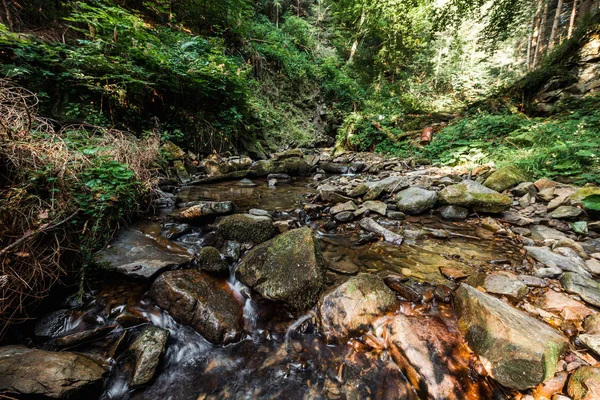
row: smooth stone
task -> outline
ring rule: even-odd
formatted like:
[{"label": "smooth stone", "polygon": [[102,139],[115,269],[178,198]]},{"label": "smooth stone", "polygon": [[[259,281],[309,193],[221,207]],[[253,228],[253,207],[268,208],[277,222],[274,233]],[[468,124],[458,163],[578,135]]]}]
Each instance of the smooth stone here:
[{"label": "smooth stone", "polygon": [[151,381],[154,376],[157,367],[164,352],[169,335],[169,331],[158,327],[150,326],[145,329],[137,338],[130,348],[135,355],[136,360],[135,367],[131,381],[131,386],[138,386],[143,385]]},{"label": "smooth stone", "polygon": [[460,206],[467,208],[472,208],[474,211],[496,213],[505,211],[511,206],[512,202],[510,197],[503,195],[476,182],[471,180],[466,180],[461,183],[444,188],[438,194],[440,203],[450,205]]},{"label": "smooth stone", "polygon": [[398,211],[400,211],[410,215],[417,215],[433,207],[437,201],[437,192],[427,190],[417,187],[411,187],[400,192],[396,195]]},{"label": "smooth stone", "polygon": [[317,242],[310,228],[298,228],[282,234],[251,249],[240,262],[235,276],[244,284],[252,288],[265,298],[286,303],[297,309],[305,309],[314,306],[324,285],[325,266]]},{"label": "smooth stone", "polygon": [[339,261],[331,261],[327,263],[329,270],[345,275],[352,275],[357,274],[360,270],[358,266],[352,262],[347,260],[341,260]]},{"label": "smooth stone", "polygon": [[388,210],[386,213],[386,217],[393,220],[403,220],[406,218],[406,214],[405,214],[402,212],[398,211]]},{"label": "smooth stone", "polygon": [[588,230],[588,225],[586,221],[578,221],[570,224],[571,228],[575,233],[587,235],[589,231]]},{"label": "smooth stone", "polygon": [[468,285],[461,284],[455,293],[455,302],[459,329],[464,335],[468,345],[482,360],[489,375],[503,385],[511,389],[524,390],[535,386],[554,375],[559,357],[569,344],[566,338],[560,333],[544,323],[509,305]]},{"label": "smooth stone", "polygon": [[527,178],[523,172],[514,166],[508,166],[499,169],[494,172],[485,180],[484,185],[489,188],[498,192],[501,192],[527,180]]},{"label": "smooth stone", "polygon": [[594,258],[587,260],[585,260],[586,268],[589,272],[594,273],[592,274],[600,275],[600,261]]},{"label": "smooth stone", "polygon": [[217,224],[219,232],[228,240],[243,242],[262,243],[272,238],[276,233],[272,220],[268,217],[260,216],[256,216],[248,214],[238,214],[224,217]]},{"label": "smooth stone", "polygon": [[349,201],[347,202],[338,204],[330,208],[330,214],[334,215],[342,212],[353,211],[357,210],[358,208],[354,202],[353,201]]},{"label": "smooth stone", "polygon": [[248,214],[261,217],[271,217],[271,213],[269,211],[261,209],[250,209],[248,212]]},{"label": "smooth stone", "polygon": [[575,272],[583,276],[588,277],[592,276],[587,272],[585,262],[580,257],[575,254],[575,257],[568,257],[554,252],[546,247],[525,246],[524,248],[529,256],[548,267],[558,267],[564,271],[568,271]]},{"label": "smooth stone", "polygon": [[344,211],[346,212],[341,212],[335,215],[334,218],[337,222],[344,223],[350,222],[354,219],[355,215],[354,213],[349,211]]},{"label": "smooth stone", "polygon": [[563,273],[563,270],[558,267],[549,267],[545,268],[540,268],[536,270],[535,269],[534,275],[535,277],[542,278],[553,278],[557,277]]},{"label": "smooth stone", "polygon": [[235,185],[249,187],[253,187],[257,186],[254,182],[247,178],[243,178],[245,179],[242,179]]},{"label": "smooth stone", "polygon": [[554,188],[559,185],[559,183],[548,179],[546,178],[540,178],[542,179],[537,180],[534,184],[539,191],[541,191],[550,188]]},{"label": "smooth stone", "polygon": [[237,341],[241,336],[243,328],[243,300],[225,280],[219,279],[199,270],[179,270],[163,273],[153,284],[150,291],[150,297],[162,308],[170,312],[174,319],[183,324],[189,325],[200,333],[209,341],[216,344],[227,344]]},{"label": "smooth stone", "polygon": [[578,295],[586,302],[597,307],[600,307],[600,284],[594,280],[572,272],[565,272],[560,279],[561,284],[567,292]]},{"label": "smooth stone", "polygon": [[440,208],[440,212],[441,216],[444,220],[457,222],[465,220],[468,216],[468,209],[460,206],[449,205]]},{"label": "smooth stone", "polygon": [[380,201],[366,201],[360,206],[372,212],[385,216],[387,211],[388,205]]},{"label": "smooth stone", "polygon": [[583,210],[579,208],[570,206],[560,206],[554,210],[549,214],[552,218],[559,219],[569,219],[576,218],[582,214]]},{"label": "smooth stone", "polygon": [[358,336],[370,329],[372,323],[387,310],[397,302],[394,294],[385,284],[381,277],[369,274],[359,274],[337,287],[324,294],[320,299],[318,308],[324,335],[328,342],[342,343],[352,337]]},{"label": "smooth stone", "polygon": [[0,391],[24,395],[39,395],[54,398],[96,398],[100,393],[102,380],[105,369],[88,357],[79,354],[68,352],[52,352],[35,349],[30,349],[23,346],[6,346],[0,348]]},{"label": "smooth stone", "polygon": [[515,275],[509,274],[496,273],[492,272],[486,276],[483,286],[487,292],[508,297],[513,300],[519,300],[526,296],[529,291],[527,285],[517,278]]},{"label": "smooth stone", "polygon": [[584,345],[598,356],[600,356],[600,335],[579,334],[578,338]]}]

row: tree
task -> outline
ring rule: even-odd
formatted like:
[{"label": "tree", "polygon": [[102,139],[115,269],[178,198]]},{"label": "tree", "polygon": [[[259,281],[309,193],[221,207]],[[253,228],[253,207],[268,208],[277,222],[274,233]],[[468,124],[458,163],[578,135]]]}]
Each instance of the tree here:
[{"label": "tree", "polygon": [[557,7],[555,13],[554,19],[550,36],[549,40],[548,49],[550,50],[553,48],[557,33],[559,27],[560,17],[562,13],[563,4],[563,0],[558,0]]}]

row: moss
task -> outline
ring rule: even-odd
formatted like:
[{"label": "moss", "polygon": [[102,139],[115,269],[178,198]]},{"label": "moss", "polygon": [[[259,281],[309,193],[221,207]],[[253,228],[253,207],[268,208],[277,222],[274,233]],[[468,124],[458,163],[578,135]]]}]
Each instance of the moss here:
[{"label": "moss", "polygon": [[226,272],[229,268],[221,256],[220,252],[216,248],[208,246],[201,249],[197,260],[197,264],[199,269],[211,272]]},{"label": "moss", "polygon": [[267,217],[259,217],[246,214],[237,214],[222,218],[218,224],[218,228],[225,238],[229,240],[233,240],[243,242],[262,243],[272,238],[276,233],[272,220]]},{"label": "moss", "polygon": [[483,185],[489,188],[501,192],[507,189],[527,180],[527,178],[521,170],[514,166],[508,166],[500,169],[496,171],[491,175],[487,179]]},{"label": "moss", "polygon": [[545,352],[543,360],[544,366],[544,381],[553,377],[557,371],[557,364],[560,357],[566,348],[566,343],[549,342]]},{"label": "moss", "polygon": [[166,159],[170,161],[178,160],[183,158],[185,154],[183,150],[179,147],[170,141],[167,141],[161,148],[161,150]]},{"label": "moss", "polygon": [[493,191],[474,182],[462,183],[447,187],[439,192],[439,198],[441,203],[465,207],[471,207],[474,211],[495,213],[504,211],[509,208],[512,203],[510,197]]},{"label": "moss", "polygon": [[567,389],[570,396],[575,400],[582,400],[586,398],[590,387],[595,387],[600,385],[600,368],[588,366],[582,366],[575,371],[571,376],[569,380]]},{"label": "moss", "polygon": [[580,203],[585,199],[590,196],[595,195],[600,195],[600,187],[594,186],[587,186],[580,189],[574,194],[571,196],[571,200],[576,203]]},{"label": "moss", "polygon": [[500,194],[489,193],[491,194],[472,194],[473,198],[472,208],[476,211],[485,212],[496,213],[501,212],[506,210],[510,207],[512,203],[511,199],[507,196]]}]

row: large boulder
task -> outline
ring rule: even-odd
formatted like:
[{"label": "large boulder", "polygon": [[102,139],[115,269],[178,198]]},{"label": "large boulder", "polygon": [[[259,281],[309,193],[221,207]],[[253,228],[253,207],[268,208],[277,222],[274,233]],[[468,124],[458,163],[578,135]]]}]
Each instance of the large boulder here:
[{"label": "large boulder", "polygon": [[462,340],[455,327],[448,328],[445,324],[436,318],[426,317],[409,317],[399,313],[390,321],[377,328],[378,336],[385,338],[386,347],[394,360],[417,391],[420,398],[438,400],[461,400],[467,398],[492,398],[491,387],[482,379],[478,380],[474,379],[469,367],[468,357],[471,353]]},{"label": "large boulder", "polygon": [[262,243],[272,238],[277,233],[271,218],[263,216],[256,216],[249,214],[238,214],[224,217],[218,223],[219,232],[227,239],[242,242]]},{"label": "large boulder", "polygon": [[489,374],[502,385],[517,390],[532,388],[555,374],[557,361],[569,342],[563,335],[544,323],[498,299],[483,293],[465,284],[461,284],[455,293],[455,300],[459,329],[464,335],[468,345],[482,360]]},{"label": "large boulder", "polygon": [[286,303],[297,309],[305,309],[313,306],[316,302],[324,284],[324,264],[316,241],[310,228],[301,228],[284,233],[269,241],[255,247],[249,251],[239,265],[236,275],[241,282],[257,291],[265,298]]},{"label": "large boulder", "polygon": [[281,159],[263,160],[257,162],[252,165],[251,170],[255,176],[267,176],[270,174],[286,174],[292,176],[307,176],[310,170],[310,165],[302,157],[296,156]]},{"label": "large boulder", "polygon": [[508,166],[499,169],[494,172],[485,180],[484,185],[485,186],[498,192],[501,192],[512,187],[521,183],[527,181],[527,177],[516,167],[512,166]]},{"label": "large boulder", "polygon": [[90,358],[83,355],[67,352],[51,352],[27,348],[23,346],[8,346],[0,348],[0,392],[5,392],[24,395],[39,395],[54,398],[92,398],[98,395],[97,390],[101,389],[101,382],[105,370]]},{"label": "large boulder", "polygon": [[397,301],[394,294],[386,285],[381,277],[369,274],[361,274],[350,279],[338,287],[323,295],[319,303],[319,313],[325,336],[330,342],[343,342],[351,337],[359,335],[370,329],[372,322],[381,315]]},{"label": "large boulder", "polygon": [[151,287],[150,295],[160,307],[170,312],[174,319],[180,323],[189,325],[195,329],[211,342],[217,344],[225,344],[237,341],[241,335],[243,327],[243,300],[232,289],[226,281],[217,278],[198,270],[179,270],[167,272],[158,277]]},{"label": "large boulder", "polygon": [[600,283],[589,277],[586,277],[576,273],[570,272],[565,272],[560,280],[562,286],[567,292],[578,295],[586,302],[597,307],[600,307]]},{"label": "large boulder", "polygon": [[121,229],[105,249],[101,250],[94,255],[94,262],[103,267],[128,275],[145,278],[149,278],[168,268],[181,266],[192,261],[193,256],[180,246],[168,239],[150,235],[135,227]]},{"label": "large boulder", "polygon": [[436,204],[438,196],[436,192],[416,187],[411,187],[398,193],[396,197],[398,210],[407,214],[416,215],[421,213],[431,208]]},{"label": "large boulder", "polygon": [[150,326],[145,329],[137,338],[129,349],[134,353],[136,361],[131,383],[132,386],[136,386],[143,385],[151,381],[154,376],[156,369],[164,352],[169,334],[169,331],[158,327]]},{"label": "large boulder", "polygon": [[512,204],[510,197],[503,195],[476,182],[470,180],[466,180],[458,184],[449,186],[445,188],[438,193],[439,199],[442,204],[445,204],[471,208],[476,211],[495,213],[506,211]]}]

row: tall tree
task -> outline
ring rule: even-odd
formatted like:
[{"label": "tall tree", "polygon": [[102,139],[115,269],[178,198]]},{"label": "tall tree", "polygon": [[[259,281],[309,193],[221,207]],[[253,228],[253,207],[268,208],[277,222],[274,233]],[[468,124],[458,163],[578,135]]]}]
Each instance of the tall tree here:
[{"label": "tall tree", "polygon": [[573,2],[570,20],[568,30],[567,38],[571,38],[573,31],[577,14],[578,0],[574,0]]},{"label": "tall tree", "polygon": [[549,40],[548,49],[550,50],[553,48],[559,26],[560,21],[560,17],[562,13],[563,4],[563,0],[558,0],[557,6],[555,14],[551,32]]}]

